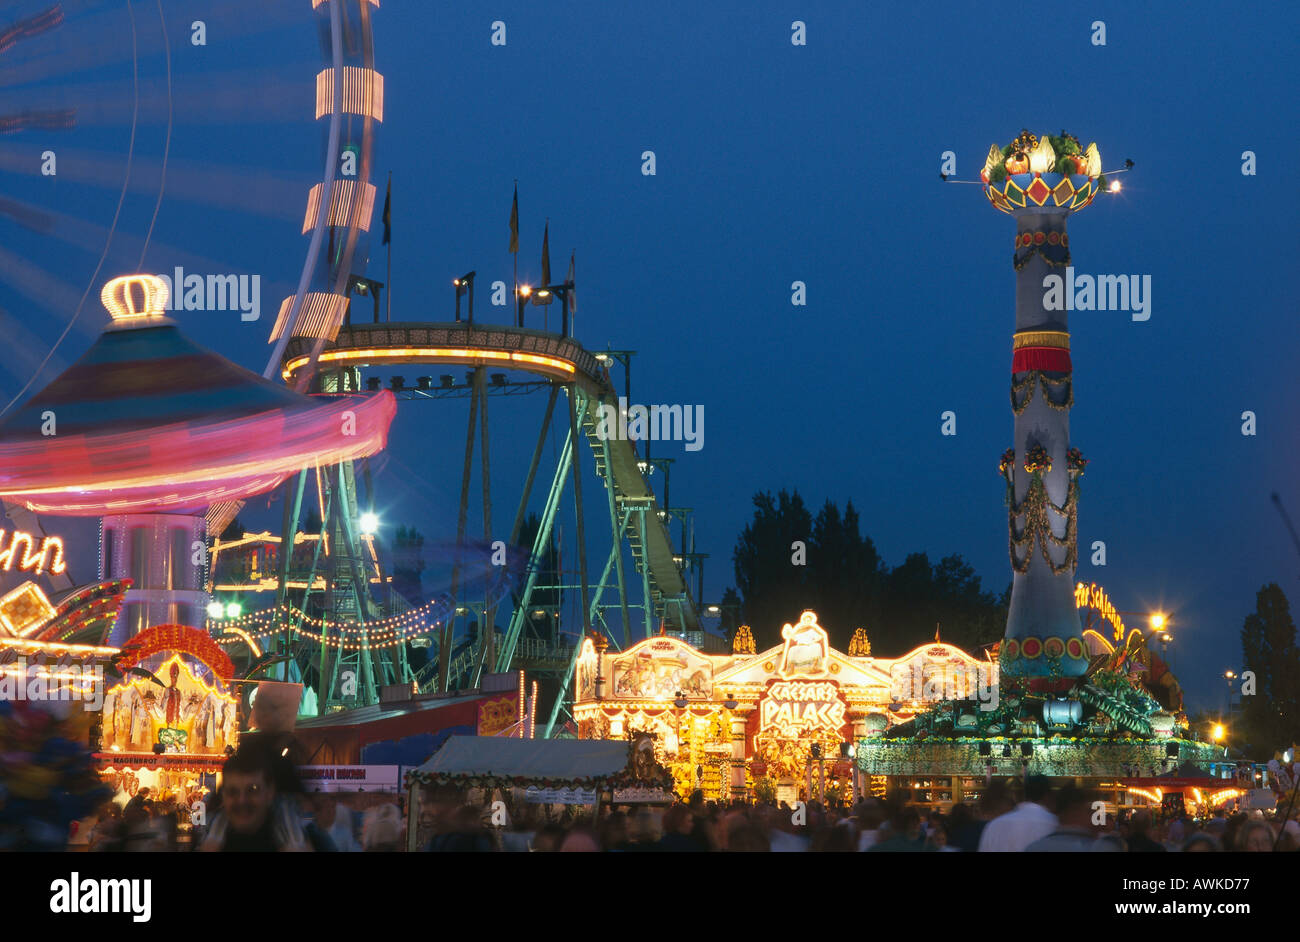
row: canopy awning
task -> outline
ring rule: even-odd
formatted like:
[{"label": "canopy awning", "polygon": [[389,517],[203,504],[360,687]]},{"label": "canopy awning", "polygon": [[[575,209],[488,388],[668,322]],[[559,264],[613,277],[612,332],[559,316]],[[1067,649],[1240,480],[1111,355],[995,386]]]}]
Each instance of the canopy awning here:
[{"label": "canopy awning", "polygon": [[511,739],[488,737],[452,736],[443,747],[415,771],[418,776],[490,776],[508,778],[573,780],[610,777],[624,771],[629,763],[628,743],[623,741],[572,739]]}]

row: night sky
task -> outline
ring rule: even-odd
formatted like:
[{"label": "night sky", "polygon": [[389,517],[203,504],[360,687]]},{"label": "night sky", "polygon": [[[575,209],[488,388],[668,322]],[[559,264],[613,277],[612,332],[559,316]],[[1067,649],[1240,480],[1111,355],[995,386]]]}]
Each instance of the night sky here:
[{"label": "night sky", "polygon": [[[1293,266],[1300,246],[1288,213],[1299,149],[1291,4],[1084,5],[754,3],[722,14],[686,4],[389,1],[376,15],[378,68],[386,75],[386,117],[378,138],[376,236],[385,176],[393,173],[393,320],[451,320],[454,276],[478,270],[477,320],[510,322],[511,310],[488,306],[489,283],[511,280],[508,221],[513,180],[520,181],[520,279],[536,282],[544,220],[557,280],[577,249],[578,337],[589,349],[635,350],[632,401],[705,406],[704,450],[656,443],[653,454],[673,458],[672,503],[694,508],[696,549],[707,554],[705,603],[734,582],[730,554],[759,489],[797,488],[811,506],[852,498],[885,560],[895,566],[911,551],[964,554],[995,593],[1010,582],[998,455],[1012,442],[1007,388],[1014,301],[1010,219],[990,207],[978,187],[940,182],[941,153],[955,151],[960,179],[975,180],[991,143],[1006,144],[1024,127],[1097,142],[1107,170],[1135,161],[1119,196],[1103,196],[1068,222],[1077,273],[1151,275],[1152,318],[1139,324],[1120,311],[1071,314],[1075,391],[1071,440],[1091,461],[1082,487],[1079,579],[1102,582],[1120,610],[1169,612],[1173,663],[1196,709],[1223,706],[1223,669],[1240,667],[1240,626],[1262,584],[1276,580],[1296,602],[1300,561],[1269,495],[1275,491],[1299,519]],[[310,120],[320,53],[308,2],[166,2],[175,98],[166,190],[144,269],[261,274],[262,320],[244,325],[234,313],[180,314],[189,335],[260,373],[276,309],[295,284],[309,240],[299,234],[306,190],[320,176],[323,125]],[[52,216],[48,234],[0,218],[0,325],[8,352],[0,393],[15,395],[65,326],[93,275],[124,177],[131,124],[131,26],[122,3],[68,3],[64,30],[0,53],[3,113],[34,107],[76,106],[78,128],[5,136],[3,196]],[[467,402],[403,403],[377,477],[385,526],[411,522],[433,541],[453,540]],[[165,131],[164,62],[154,3],[134,0],[142,95],[131,179],[113,246],[80,317],[40,381],[80,356],[105,318],[96,299],[105,278],[135,269],[157,195]],[[491,401],[494,517],[508,528],[545,401],[540,395]],[[587,478],[593,569],[603,561],[604,493]],[[82,582],[94,578],[92,541],[68,554]],[[45,148],[60,154],[57,178],[33,173]],[[374,238],[369,275],[385,281],[385,254]],[[279,528],[263,497],[245,519]],[[206,21],[208,46],[191,46],[190,21]],[[491,21],[507,23],[507,46],[490,45]],[[807,46],[791,45],[791,21],[807,23]],[[957,413],[957,436],[939,434],[943,411]],[[1089,564],[1094,540],[1106,541],[1107,566]],[[790,305],[793,281],[807,283],[807,306]],[[641,175],[642,151],[656,152],[657,175]],[[1258,435],[1242,436],[1244,410],[1256,412]],[[1093,20],[1106,22],[1106,46],[1091,44]],[[1257,154],[1258,175],[1240,173],[1245,150]],[[571,546],[572,504],[562,522]]]}]

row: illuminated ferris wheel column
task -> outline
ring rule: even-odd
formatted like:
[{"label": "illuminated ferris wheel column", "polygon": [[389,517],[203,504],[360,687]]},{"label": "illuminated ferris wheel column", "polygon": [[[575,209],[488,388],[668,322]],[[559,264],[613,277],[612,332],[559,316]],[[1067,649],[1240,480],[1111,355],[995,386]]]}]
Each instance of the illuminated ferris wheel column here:
[{"label": "illuminated ferris wheel column", "polygon": [[[372,8],[379,9],[378,0],[313,0],[312,6],[322,27],[324,67],[315,77],[315,120],[326,119],[322,181],[311,187],[307,197],[302,233],[312,237],[296,293],[283,300],[269,341],[277,345],[271,362],[278,365],[286,342],[296,336],[331,341],[344,321],[351,282],[364,276],[369,257],[369,238],[377,193],[372,180],[377,127],[384,115],[384,76],[374,69]],[[264,375],[272,375],[270,363]]]}]

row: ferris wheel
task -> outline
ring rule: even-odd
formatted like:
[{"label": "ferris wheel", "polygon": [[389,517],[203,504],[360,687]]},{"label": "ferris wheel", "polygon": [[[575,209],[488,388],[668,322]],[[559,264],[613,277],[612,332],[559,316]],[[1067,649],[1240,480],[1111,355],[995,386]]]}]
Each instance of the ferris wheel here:
[{"label": "ferris wheel", "polygon": [[[137,268],[143,264],[163,199],[172,132],[172,72],[163,4],[142,0],[112,5],[57,0],[8,4],[0,20],[0,167],[12,181],[0,196],[0,222],[10,234],[0,246],[0,283],[13,301],[0,301],[0,332],[6,339],[7,368],[0,376],[0,418],[67,364],[67,340],[93,338],[102,320],[95,313],[101,287],[117,257],[134,256]],[[44,529],[34,514],[19,504],[8,503],[4,512],[14,529],[45,536]],[[128,232],[121,222],[128,199],[143,210],[144,230]],[[71,573],[49,575],[52,587],[63,592],[74,586]],[[93,70],[112,90],[79,79]],[[108,143],[111,155],[93,149]],[[104,43],[104,36],[115,36],[120,42]]]}]

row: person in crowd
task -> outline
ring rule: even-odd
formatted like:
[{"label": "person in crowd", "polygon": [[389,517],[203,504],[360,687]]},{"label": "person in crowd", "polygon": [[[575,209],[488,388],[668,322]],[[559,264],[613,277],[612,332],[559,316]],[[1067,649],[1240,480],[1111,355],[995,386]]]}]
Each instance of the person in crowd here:
[{"label": "person in crowd", "polygon": [[1151,814],[1145,810],[1140,810],[1133,813],[1128,822],[1126,839],[1129,852],[1166,852],[1166,847],[1152,837],[1153,821]]},{"label": "person in crowd", "polygon": [[453,812],[445,823],[445,830],[435,835],[427,850],[434,852],[489,852],[493,850],[492,842],[482,823],[482,816],[478,809],[470,805],[462,805]]},{"label": "person in crowd", "polygon": [[538,829],[534,835],[532,847],[532,852],[558,852],[565,835],[565,830],[557,824],[547,823]]},{"label": "person in crowd", "polygon": [[948,824],[941,817],[937,820],[933,819],[926,836],[926,843],[934,850],[940,852],[960,852],[960,848],[952,845],[950,842]]},{"label": "person in crowd", "polygon": [[857,851],[866,851],[877,842],[881,826],[884,819],[884,812],[879,800],[872,798],[861,803],[857,816],[858,828],[858,836]]},{"label": "person in crowd", "polygon": [[764,807],[761,821],[768,834],[769,845],[772,852],[807,852],[809,844],[806,834],[798,832],[793,822],[794,811],[783,802],[778,809],[769,805]]},{"label": "person in crowd", "polygon": [[1194,834],[1182,845],[1182,852],[1218,852],[1222,849],[1217,839],[1210,834],[1202,832]]},{"label": "person in crowd", "polygon": [[[400,810],[395,804],[385,803],[367,809],[363,817],[361,847],[367,852],[399,852],[403,850],[405,837]],[[347,810],[350,817],[350,810],[343,806],[343,810]]]},{"label": "person in crowd", "polygon": [[915,808],[900,806],[891,818],[890,835],[868,848],[869,852],[922,852],[936,850],[933,846],[927,844],[921,833],[921,817]]},{"label": "person in crowd", "polygon": [[979,852],[1020,852],[1025,850],[1031,843],[1055,831],[1058,825],[1057,817],[1050,808],[1051,792],[1049,780],[1042,776],[1030,776],[1025,780],[1024,799],[1014,809],[989,821],[983,830],[978,845]]},{"label": "person in crowd", "polygon": [[1068,784],[1056,793],[1054,805],[1058,823],[1057,828],[1047,835],[1031,843],[1025,848],[1027,852],[1064,852],[1117,851],[1122,849],[1110,840],[1098,840],[1091,823],[1093,812],[1091,800],[1087,792]]},{"label": "person in crowd", "polygon": [[102,808],[97,821],[92,830],[90,841],[90,852],[110,852],[121,851],[124,847],[124,836],[122,810],[115,802],[109,801]]},{"label": "person in crowd", "polygon": [[575,825],[568,830],[560,844],[559,852],[599,852],[601,848],[599,840],[592,829],[584,825]]},{"label": "person in crowd", "polygon": [[323,792],[317,792],[310,799],[314,814],[313,825],[328,837],[338,852],[359,852],[362,848],[355,836],[352,811],[348,806],[340,802],[333,796]]},{"label": "person in crowd", "polygon": [[1260,819],[1246,821],[1241,825],[1236,834],[1233,849],[1240,852],[1273,852],[1276,835],[1268,823]]},{"label": "person in crowd", "polygon": [[268,755],[261,749],[241,749],[225,762],[222,774],[222,785],[219,793],[221,808],[214,814],[212,825],[201,849],[205,851],[245,852],[310,851],[314,849],[304,831],[296,809],[290,801],[280,799]]},{"label": "person in crowd", "polygon": [[689,806],[675,804],[665,812],[663,822],[663,835],[659,842],[659,850],[670,852],[700,852],[708,849],[696,833],[696,818]]}]

